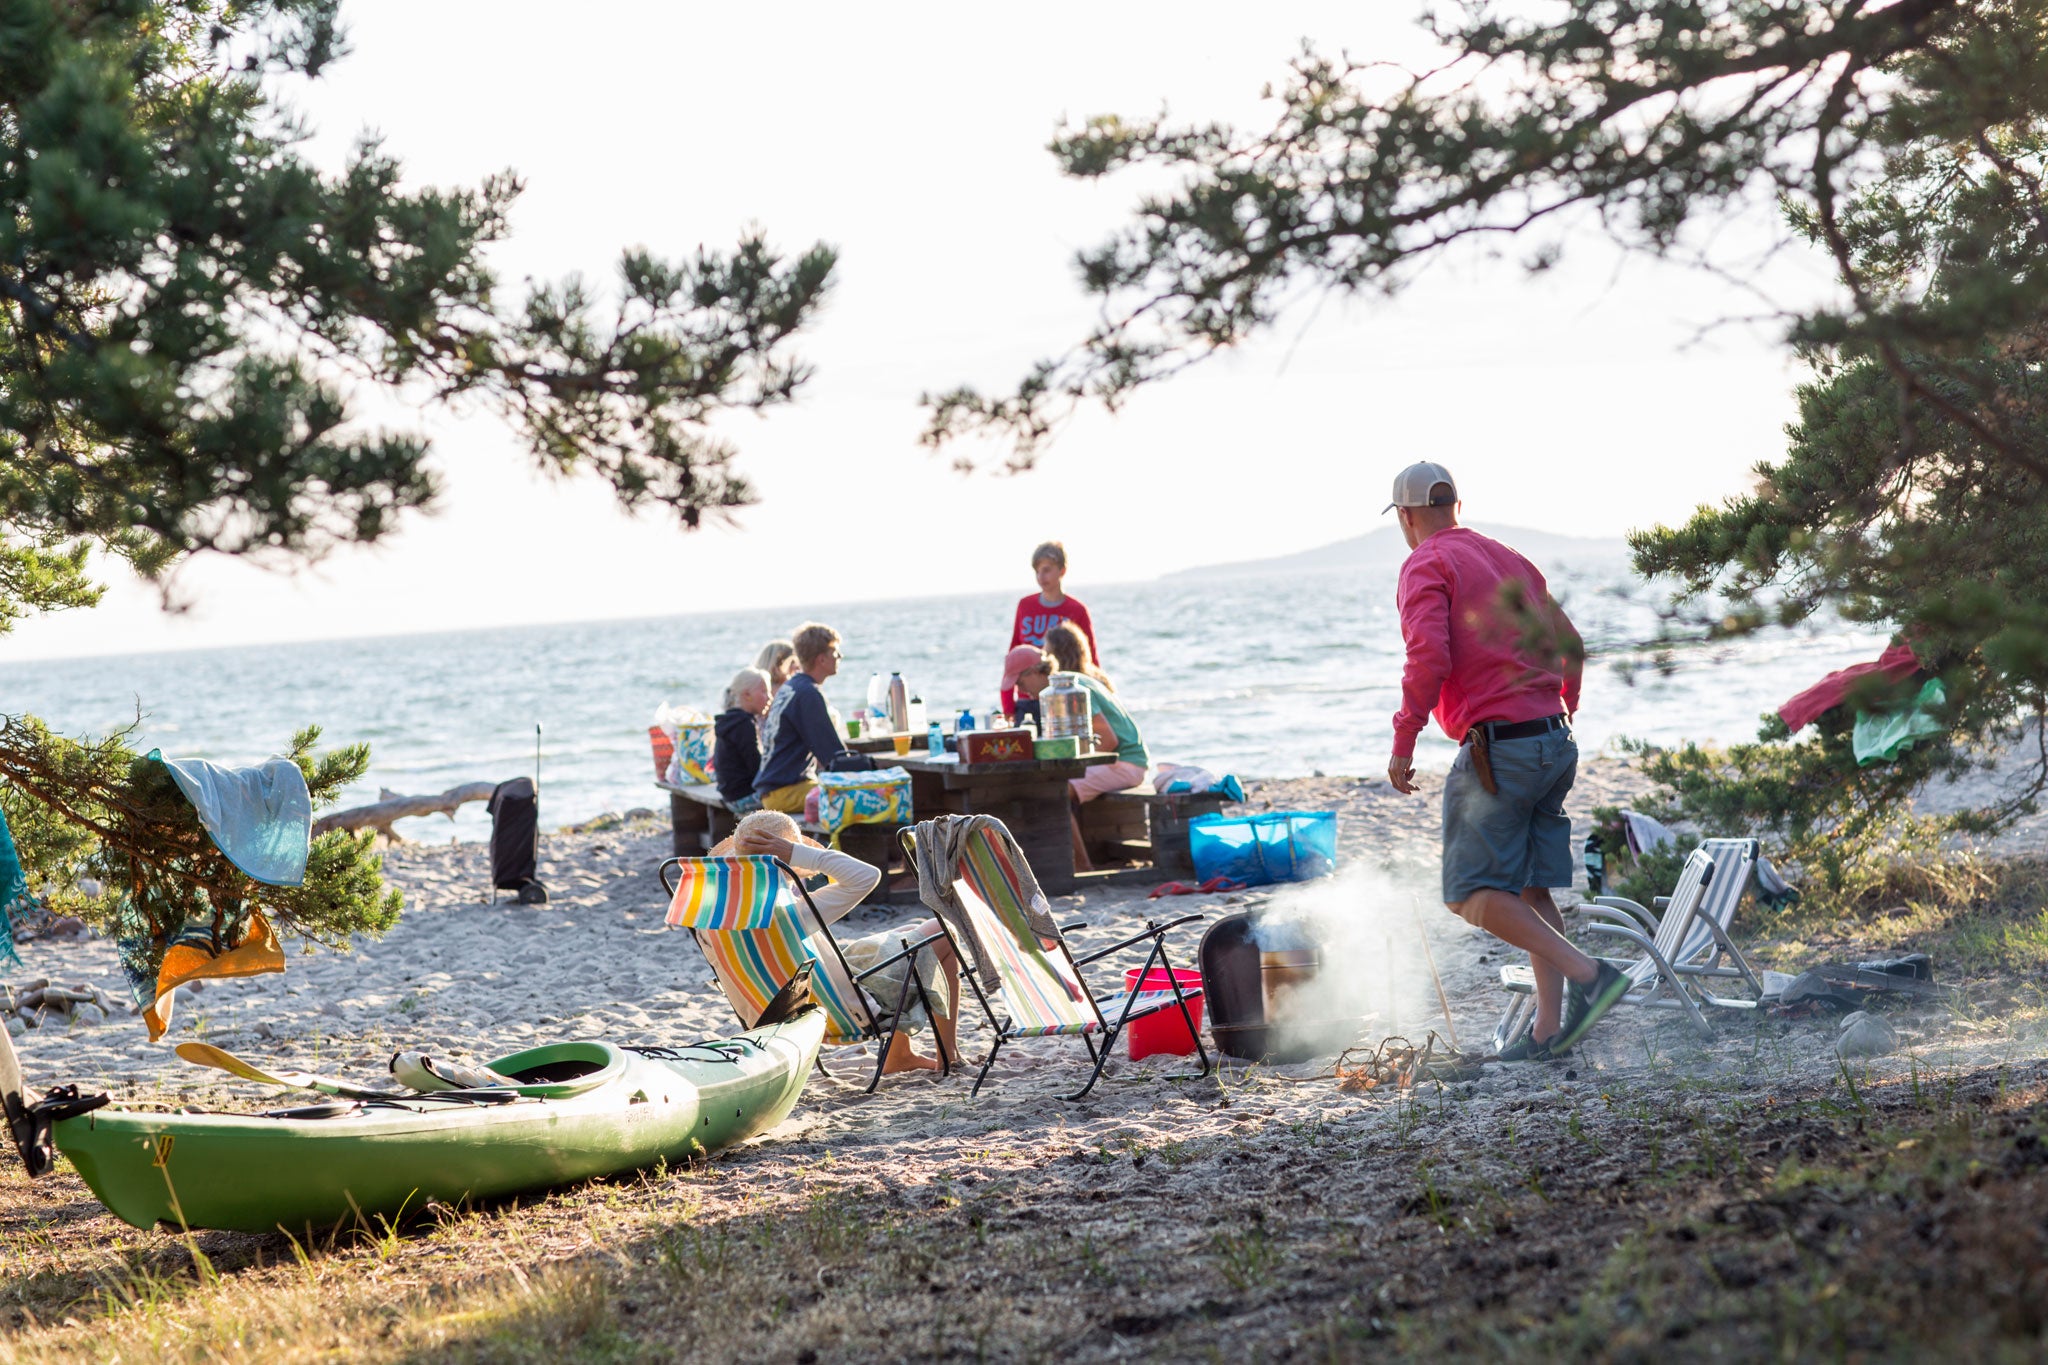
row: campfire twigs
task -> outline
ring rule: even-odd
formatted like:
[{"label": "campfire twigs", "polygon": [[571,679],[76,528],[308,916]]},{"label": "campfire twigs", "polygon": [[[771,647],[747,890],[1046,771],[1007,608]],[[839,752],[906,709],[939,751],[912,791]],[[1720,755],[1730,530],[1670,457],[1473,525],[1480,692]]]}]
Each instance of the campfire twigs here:
[{"label": "campfire twigs", "polygon": [[1434,983],[1449,1036],[1451,1051],[1458,1051],[1455,1029],[1446,993],[1435,963],[1418,902],[1411,895],[1411,908],[1414,912],[1426,961]]},{"label": "campfire twigs", "polygon": [[1353,1047],[1339,1055],[1331,1074],[1342,1091],[1361,1093],[1387,1086],[1407,1090],[1420,1081],[1431,1080],[1448,1083],[1470,1079],[1478,1074],[1483,1063],[1461,1052],[1454,1043],[1447,1043],[1432,1029],[1419,1047],[1405,1037],[1390,1036],[1371,1048]]}]

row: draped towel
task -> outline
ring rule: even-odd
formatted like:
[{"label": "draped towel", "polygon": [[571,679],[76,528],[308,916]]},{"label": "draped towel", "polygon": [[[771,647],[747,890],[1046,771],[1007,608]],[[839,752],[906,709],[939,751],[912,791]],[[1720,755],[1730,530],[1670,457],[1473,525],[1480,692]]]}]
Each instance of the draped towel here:
[{"label": "draped towel", "polygon": [[34,903],[28,891],[26,878],[3,811],[0,811],[0,962],[22,963],[15,946],[13,917]]},{"label": "draped towel", "polygon": [[984,982],[999,980],[990,949],[960,903],[954,888],[955,882],[978,871],[1011,884],[1020,903],[1020,911],[1031,931],[1047,941],[1060,938],[1047,900],[1014,837],[1001,821],[986,815],[948,816],[919,822],[914,835],[919,893],[921,901],[948,924],[974,957],[976,971]]},{"label": "draped towel", "polygon": [[293,761],[277,756],[256,767],[230,769],[201,759],[166,759],[154,748],[146,757],[165,766],[194,809],[211,840],[238,869],[254,880],[273,886],[297,887],[303,884],[310,848],[311,799],[303,773]]}]

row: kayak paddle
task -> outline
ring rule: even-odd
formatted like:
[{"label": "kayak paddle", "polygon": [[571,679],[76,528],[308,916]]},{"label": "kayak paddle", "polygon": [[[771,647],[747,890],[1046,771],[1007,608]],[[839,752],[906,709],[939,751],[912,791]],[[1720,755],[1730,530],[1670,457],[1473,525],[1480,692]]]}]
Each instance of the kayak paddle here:
[{"label": "kayak paddle", "polygon": [[200,1042],[187,1042],[177,1045],[175,1054],[188,1063],[221,1070],[241,1078],[282,1088],[311,1090],[352,1099],[397,1099],[414,1098],[408,1094],[357,1087],[332,1078],[289,1069],[266,1072],[220,1048]]}]

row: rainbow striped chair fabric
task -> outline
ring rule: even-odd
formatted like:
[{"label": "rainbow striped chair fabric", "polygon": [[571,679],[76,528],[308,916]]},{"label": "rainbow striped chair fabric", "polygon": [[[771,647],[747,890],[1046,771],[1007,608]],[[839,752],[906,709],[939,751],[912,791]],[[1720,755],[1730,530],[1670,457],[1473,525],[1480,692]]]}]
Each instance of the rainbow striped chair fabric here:
[{"label": "rainbow striped chair fabric", "polygon": [[[862,973],[854,974],[795,871],[775,857],[739,855],[669,859],[660,866],[661,880],[672,898],[664,922],[690,932],[744,1028],[752,1028],[768,1004],[805,963],[812,963],[811,994],[828,1016],[827,1045],[846,1046],[878,1042],[884,1055],[906,1013],[901,1000],[886,1030],[878,1022],[859,983],[879,971],[938,942],[942,936],[932,935]],[[919,984],[917,992],[929,1018],[931,1006]],[[869,1090],[880,1080],[880,1057]],[[941,1042],[941,1063],[951,1066]],[[918,982],[914,971],[905,989]]]},{"label": "rainbow striped chair fabric", "polygon": [[[1145,930],[1114,945],[1076,959],[1062,936],[1048,944],[1032,929],[1010,848],[985,829],[967,836],[958,859],[952,889],[968,928],[985,953],[957,952],[964,975],[997,1035],[972,1091],[978,1093],[1006,1041],[1055,1036],[1080,1036],[1095,1066],[1088,1081],[1070,1100],[1085,1098],[1102,1074],[1115,1042],[1129,1022],[1169,1009],[1179,1009],[1196,1044],[1204,1076],[1211,1067],[1186,1001],[1201,995],[1201,987],[1179,985],[1164,949],[1168,931],[1203,918],[1193,914],[1164,923],[1148,921]],[[1154,967],[1165,969],[1170,989],[1126,992],[1100,1003],[1081,977],[1080,966],[1149,942],[1150,950],[1137,980],[1150,980]],[[997,980],[984,982],[975,964],[984,955]],[[906,850],[914,848],[915,832],[904,831]],[[991,1004],[991,995],[1000,995],[1001,1014]]]}]

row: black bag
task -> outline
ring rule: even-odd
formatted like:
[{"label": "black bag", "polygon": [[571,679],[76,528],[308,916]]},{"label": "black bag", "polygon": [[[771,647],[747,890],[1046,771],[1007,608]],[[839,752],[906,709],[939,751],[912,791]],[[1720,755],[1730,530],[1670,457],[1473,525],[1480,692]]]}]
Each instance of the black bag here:
[{"label": "black bag", "polygon": [[872,756],[852,750],[846,750],[835,756],[827,766],[826,771],[837,773],[850,772],[864,772],[876,770],[877,764]]},{"label": "black bag", "polygon": [[[498,784],[486,805],[493,822],[491,841],[491,875],[493,888],[520,892],[521,903],[540,903],[547,897],[537,880],[537,794],[532,778],[520,777]],[[527,892],[531,886],[538,895]]]}]

